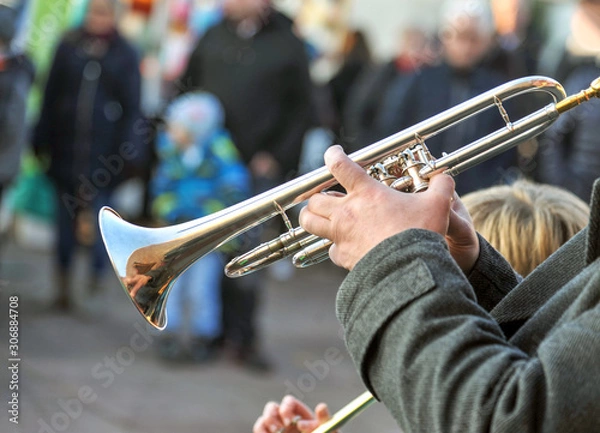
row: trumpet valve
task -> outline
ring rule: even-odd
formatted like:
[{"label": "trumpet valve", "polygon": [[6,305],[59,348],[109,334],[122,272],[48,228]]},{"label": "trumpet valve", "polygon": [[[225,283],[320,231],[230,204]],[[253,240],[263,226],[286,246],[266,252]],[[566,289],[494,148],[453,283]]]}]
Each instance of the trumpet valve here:
[{"label": "trumpet valve", "polygon": [[410,176],[405,176],[398,178],[392,183],[389,186],[394,189],[398,191],[404,192],[408,192],[411,190],[413,183],[413,178]]},{"label": "trumpet valve", "polygon": [[[407,192],[419,192],[428,188],[429,180],[420,176],[420,172],[422,168],[430,164],[433,159],[428,149],[422,140],[412,148],[406,150],[401,153],[402,169],[402,177],[412,179],[412,181],[406,189]],[[396,184],[395,188],[399,190],[400,184]]]},{"label": "trumpet valve", "polygon": [[375,164],[369,168],[368,173],[371,177],[388,186],[390,186],[398,177],[393,175],[390,172],[390,168],[393,168],[397,163],[397,158],[391,157],[381,163]]}]

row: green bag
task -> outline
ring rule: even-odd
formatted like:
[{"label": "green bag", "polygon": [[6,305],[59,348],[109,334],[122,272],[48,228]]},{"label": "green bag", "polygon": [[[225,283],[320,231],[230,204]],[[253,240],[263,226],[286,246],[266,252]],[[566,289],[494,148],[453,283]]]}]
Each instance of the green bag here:
[{"label": "green bag", "polygon": [[54,221],[56,210],[56,201],[54,188],[52,182],[45,176],[44,171],[36,157],[27,152],[22,159],[21,171],[17,178],[13,187],[9,193],[8,199],[9,205],[16,214],[23,214],[50,222]]}]

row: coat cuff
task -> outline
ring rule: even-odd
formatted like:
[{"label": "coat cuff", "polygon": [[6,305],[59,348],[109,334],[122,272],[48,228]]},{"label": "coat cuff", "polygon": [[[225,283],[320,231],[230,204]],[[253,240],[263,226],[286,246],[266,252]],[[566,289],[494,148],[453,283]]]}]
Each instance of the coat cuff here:
[{"label": "coat cuff", "polygon": [[519,283],[522,278],[513,269],[503,256],[496,250],[478,233],[480,248],[480,253],[474,267],[468,276],[468,279],[476,294],[478,303],[489,312]]}]

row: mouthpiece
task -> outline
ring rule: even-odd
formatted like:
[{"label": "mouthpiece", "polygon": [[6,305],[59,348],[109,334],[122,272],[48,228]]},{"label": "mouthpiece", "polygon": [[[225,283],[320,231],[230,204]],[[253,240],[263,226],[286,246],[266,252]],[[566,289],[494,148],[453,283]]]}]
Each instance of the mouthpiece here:
[{"label": "mouthpiece", "polygon": [[600,99],[600,76],[591,83],[589,88],[582,91],[576,94],[566,98],[556,104],[557,111],[561,114],[595,97]]},{"label": "mouthpiece", "polygon": [[592,88],[596,91],[596,97],[600,97],[600,77],[598,77],[592,82],[591,87]]}]

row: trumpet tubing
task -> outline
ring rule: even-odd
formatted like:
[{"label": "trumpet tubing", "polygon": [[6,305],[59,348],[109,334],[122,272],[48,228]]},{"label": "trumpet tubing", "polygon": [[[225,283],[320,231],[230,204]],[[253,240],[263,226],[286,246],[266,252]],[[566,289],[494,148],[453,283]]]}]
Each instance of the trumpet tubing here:
[{"label": "trumpet tubing", "polygon": [[[595,80],[591,87],[568,99],[562,86],[553,79],[535,76],[509,82],[351,154],[350,158],[367,170],[371,176],[398,190],[417,192],[426,188],[430,177],[442,172],[455,175],[542,132],[563,112],[587,100],[600,94],[600,79]],[[115,211],[107,207],[100,210],[99,221],[101,233],[111,262],[124,290],[145,319],[158,329],[164,329],[167,321],[165,305],[174,280],[195,261],[230,240],[271,218],[278,215],[285,217],[285,211],[335,184],[335,180],[325,166],[266,192],[206,217],[169,227],[153,229],[136,226],[123,221]],[[245,275],[289,255],[295,255],[294,262],[299,266],[306,266],[326,258],[329,242],[296,228],[236,259],[226,266],[226,274],[233,277]],[[477,113],[495,105],[506,122],[505,127],[438,159],[432,157],[425,144],[427,139]],[[513,123],[506,115],[502,102],[515,96],[533,91],[548,93],[555,102]]]}]

